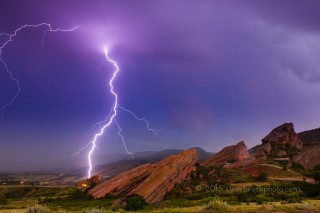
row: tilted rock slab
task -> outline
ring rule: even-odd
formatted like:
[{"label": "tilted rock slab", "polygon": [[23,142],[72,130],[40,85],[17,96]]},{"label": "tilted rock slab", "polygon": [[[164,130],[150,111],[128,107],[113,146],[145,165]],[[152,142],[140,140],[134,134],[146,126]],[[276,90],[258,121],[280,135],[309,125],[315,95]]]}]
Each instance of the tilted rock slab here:
[{"label": "tilted rock slab", "polygon": [[190,149],[179,153],[181,154],[170,156],[155,164],[146,164],[120,174],[117,176],[109,180],[99,184],[88,192],[95,198],[99,198],[103,197],[107,194],[118,196],[125,196],[138,195],[143,197],[147,203],[151,203],[163,200],[166,194],[172,190],[174,186],[184,180],[195,167],[197,162],[198,154],[196,149]]},{"label": "tilted rock slab", "polygon": [[120,174],[111,179],[101,183],[89,191],[90,194],[95,198],[101,198],[108,194],[115,196],[126,194],[130,192],[135,188],[144,180],[150,175],[154,166],[151,164],[145,164],[140,166]]},{"label": "tilted rock slab", "polygon": [[304,166],[304,168],[311,169],[313,169],[316,165],[320,163],[320,145],[315,146],[305,148],[303,151],[293,158],[294,163],[298,163]]},{"label": "tilted rock slab", "polygon": [[142,196],[146,202],[153,203],[153,202],[162,201],[166,194],[172,190],[176,184],[184,180],[194,168],[194,167],[197,162],[197,151],[198,150],[194,149],[184,151],[178,155],[170,156],[162,161],[156,164],[152,172],[149,177],[144,180],[137,188],[132,191],[129,195],[133,194]]},{"label": "tilted rock slab", "polygon": [[228,146],[224,148],[216,154],[208,159],[202,162],[201,165],[205,166],[222,165],[226,164],[227,163],[234,163],[241,160],[246,159],[249,157],[249,153],[248,152],[247,147],[243,141],[242,141],[234,145]]}]

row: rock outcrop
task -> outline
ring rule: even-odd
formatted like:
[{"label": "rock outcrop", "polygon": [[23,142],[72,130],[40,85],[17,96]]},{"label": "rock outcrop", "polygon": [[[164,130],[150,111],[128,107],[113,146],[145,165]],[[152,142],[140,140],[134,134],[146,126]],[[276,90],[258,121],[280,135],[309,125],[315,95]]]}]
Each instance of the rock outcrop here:
[{"label": "rock outcrop", "polygon": [[265,153],[265,149],[262,145],[258,145],[254,147],[249,150],[250,156],[252,158],[257,160],[257,162],[262,162],[266,160],[267,158],[267,157]]},{"label": "rock outcrop", "polygon": [[316,165],[320,163],[320,146],[318,145],[319,146],[308,147],[305,149],[303,151],[293,158],[293,161],[300,164],[305,168],[309,169],[313,169]]},{"label": "rock outcrop", "polygon": [[[254,159],[251,164],[255,164],[265,162],[268,156],[279,157],[292,157],[292,155],[297,154],[302,150],[303,144],[298,135],[295,131],[292,123],[284,123],[274,129],[266,136],[261,140],[262,144],[254,147],[249,150],[250,155],[250,159]],[[290,152],[291,153],[287,153],[287,151]]]},{"label": "rock outcrop", "polygon": [[173,189],[175,185],[185,179],[194,168],[197,161],[197,151],[194,149],[185,151],[180,154],[175,156],[171,156],[156,164],[152,172],[147,179],[146,179],[133,190],[129,195],[139,195],[143,197],[145,201],[151,203],[163,200],[164,196]]},{"label": "rock outcrop", "polygon": [[273,152],[271,151],[278,151],[278,149],[282,149],[288,147],[293,147],[299,150],[301,150],[303,146],[302,142],[295,131],[292,123],[286,123],[272,130],[266,137],[262,139],[262,147],[266,154],[269,154]]},{"label": "rock outcrop", "polygon": [[316,165],[320,163],[320,128],[310,130],[299,133],[298,135],[304,145],[302,150],[298,155],[294,156],[293,161],[300,164],[306,168],[309,169],[313,169]]},{"label": "rock outcrop", "polygon": [[170,156],[155,164],[146,164],[120,174],[109,180],[101,183],[88,192],[95,198],[101,198],[108,194],[112,195],[125,197],[134,195],[138,195],[143,197],[145,201],[151,203],[163,200],[166,194],[173,189],[174,186],[184,180],[194,168],[197,161],[198,155],[196,149],[190,149],[179,153],[181,154]]},{"label": "rock outcrop", "polygon": [[228,146],[224,148],[216,154],[210,158],[202,162],[201,165],[203,166],[222,165],[222,166],[226,164],[227,163],[234,163],[248,158],[249,157],[249,153],[248,152],[247,147],[243,141],[242,141],[234,145]]},{"label": "rock outcrop", "polygon": [[122,173],[111,179],[106,181],[99,184],[91,190],[90,189],[90,193],[93,197],[97,198],[101,198],[108,194],[115,196],[123,195],[128,193],[132,191],[133,189],[137,187],[137,185],[147,178],[151,173],[154,167],[152,164],[145,164],[130,170]]}]

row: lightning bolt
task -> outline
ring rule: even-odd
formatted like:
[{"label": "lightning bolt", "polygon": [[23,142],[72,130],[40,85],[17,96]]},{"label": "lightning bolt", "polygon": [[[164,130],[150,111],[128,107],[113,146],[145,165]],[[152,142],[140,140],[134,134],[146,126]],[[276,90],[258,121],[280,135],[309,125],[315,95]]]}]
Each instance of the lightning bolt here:
[{"label": "lightning bolt", "polygon": [[147,130],[152,132],[156,135],[158,135],[157,132],[161,130],[150,128],[150,123],[144,118],[140,118],[137,116],[131,111],[126,109],[118,104],[118,95],[114,92],[113,82],[117,75],[120,70],[116,62],[113,60],[109,58],[107,49],[105,47],[104,49],[106,61],[105,59],[100,65],[98,69],[99,71],[105,62],[109,62],[112,63],[115,68],[115,70],[109,82],[110,91],[114,97],[114,101],[113,106],[110,112],[107,116],[106,119],[95,124],[94,124],[90,130],[85,133],[87,133],[93,130],[95,126],[99,126],[100,128],[98,132],[94,135],[93,140],[90,141],[87,145],[82,148],[76,153],[73,156],[78,154],[85,149],[91,144],[92,145],[90,150],[88,154],[88,165],[89,163],[88,178],[92,177],[91,176],[92,168],[92,160],[91,158],[96,146],[97,139],[103,134],[106,128],[110,126],[113,122],[115,123],[118,129],[118,136],[120,137],[126,151],[128,155],[129,153],[134,159],[134,153],[128,151],[124,137],[121,133],[122,129],[119,124],[116,120],[115,118],[118,112],[117,113],[117,108],[118,108],[126,112],[131,114],[133,117],[139,121],[142,121],[146,123]]},{"label": "lightning bolt", "polygon": [[[94,136],[92,140],[84,147],[72,156],[79,154],[82,151],[92,145],[90,150],[88,154],[88,165],[89,163],[88,178],[92,177],[91,176],[92,166],[92,162],[91,157],[96,147],[96,143],[98,138],[103,134],[106,128],[110,126],[113,122],[117,125],[118,131],[118,135],[121,139],[127,153],[131,155],[134,159],[133,153],[128,151],[125,140],[123,135],[121,134],[122,130],[119,124],[115,118],[117,114],[117,108],[118,108],[130,114],[139,121],[145,122],[147,130],[153,132],[156,136],[159,130],[150,128],[150,124],[145,118],[141,118],[137,116],[131,111],[119,105],[118,104],[118,96],[114,90],[113,82],[117,75],[120,69],[115,61],[109,58],[107,49],[104,47],[105,56],[105,60],[99,65],[98,70],[100,70],[104,63],[108,62],[112,63],[115,68],[112,77],[109,81],[110,92],[114,97],[114,102],[110,112],[106,117],[105,120],[99,122],[93,125],[92,127],[86,134],[91,131],[97,126],[99,126],[99,131]],[[15,82],[17,86],[17,91],[7,104],[1,107],[1,111],[0,120],[2,123],[4,120],[4,113],[7,108],[12,105],[21,92],[20,82],[13,74],[9,69],[6,63],[2,58],[2,54],[4,49],[17,35],[21,31],[28,28],[36,28],[44,26],[47,27],[42,36],[41,44],[44,46],[45,36],[50,32],[71,32],[79,28],[79,26],[68,29],[54,28],[48,23],[42,23],[34,25],[26,24],[21,26],[11,33],[4,33],[0,34],[0,36],[7,36],[8,38],[0,47],[0,61],[4,66],[6,71],[9,75],[11,80]]]},{"label": "lightning bolt", "polygon": [[114,91],[113,82],[117,75],[120,69],[119,68],[116,62],[109,58],[107,49],[104,47],[105,54],[106,60],[107,60],[111,63],[112,63],[115,68],[115,70],[109,82],[110,90],[110,91],[114,97],[114,101],[112,109],[111,115],[108,122],[105,124],[103,126],[98,133],[96,133],[92,141],[91,142],[92,146],[88,154],[88,164],[89,162],[88,178],[92,177],[91,176],[92,166],[92,162],[91,158],[92,154],[94,151],[96,146],[96,142],[98,138],[99,137],[103,134],[105,129],[109,126],[110,126],[113,121],[115,116],[117,115],[118,97],[116,93]]},{"label": "lightning bolt", "polygon": [[127,153],[131,155],[134,160],[134,155],[133,153],[128,151],[125,140],[124,141],[124,136],[121,134],[122,130],[120,126],[116,120],[113,121],[116,123],[116,124],[118,128],[118,136],[120,137],[125,149]]},{"label": "lightning bolt", "polygon": [[6,63],[2,58],[3,49],[11,42],[13,41],[14,37],[16,37],[18,33],[19,32],[24,29],[29,28],[37,28],[42,26],[46,26],[48,29],[44,31],[44,33],[42,36],[42,47],[44,44],[45,35],[49,32],[70,32],[75,30],[80,27],[74,27],[70,29],[52,28],[51,24],[45,23],[41,23],[39,24],[34,25],[26,24],[21,26],[15,30],[12,34],[4,33],[0,34],[2,36],[8,36],[8,38],[0,47],[0,60],[1,62],[4,66],[6,71],[9,75],[11,80],[15,81],[18,89],[14,96],[11,98],[9,102],[4,105],[1,109],[1,122],[5,121],[4,120],[4,113],[7,108],[12,105],[15,100],[19,96],[21,89],[19,81],[13,74],[9,69]]},{"label": "lightning bolt", "polygon": [[159,136],[160,135],[156,132],[158,132],[162,130],[150,128],[150,124],[146,119],[142,117],[140,118],[137,116],[131,111],[119,105],[118,106],[119,108],[126,112],[130,114],[136,119],[139,121],[142,121],[146,123],[146,127],[148,131],[150,131],[154,134]]}]

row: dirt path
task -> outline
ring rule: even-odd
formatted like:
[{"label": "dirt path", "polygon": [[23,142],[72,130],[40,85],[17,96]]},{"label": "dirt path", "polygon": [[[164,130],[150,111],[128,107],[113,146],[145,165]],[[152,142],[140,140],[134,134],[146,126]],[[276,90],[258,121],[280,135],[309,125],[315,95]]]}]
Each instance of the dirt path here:
[{"label": "dirt path", "polygon": [[[304,179],[302,178],[279,178],[269,177],[271,178],[267,178],[273,180],[288,181],[304,181]],[[306,182],[311,183],[315,183],[314,179],[310,178],[308,178],[307,177]]]}]

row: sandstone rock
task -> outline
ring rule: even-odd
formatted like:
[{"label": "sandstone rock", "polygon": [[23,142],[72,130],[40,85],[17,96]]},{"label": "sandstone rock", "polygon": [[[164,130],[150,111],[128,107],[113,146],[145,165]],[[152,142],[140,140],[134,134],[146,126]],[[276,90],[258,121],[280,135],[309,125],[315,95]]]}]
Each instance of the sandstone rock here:
[{"label": "sandstone rock", "polygon": [[264,147],[261,145],[258,146],[254,149],[252,151],[253,153],[252,154],[253,158],[257,159],[257,161],[265,161],[267,157],[266,154]]},{"label": "sandstone rock", "polygon": [[282,150],[276,150],[274,154],[274,155],[278,157],[282,157],[287,156],[287,155],[286,151]]},{"label": "sandstone rock", "polygon": [[319,164],[320,162],[320,145],[317,146],[309,147],[305,149],[296,156],[293,158],[293,162],[298,163],[302,165],[306,168],[309,169],[313,169],[315,165]]},{"label": "sandstone rock", "polygon": [[180,154],[170,156],[155,164],[146,164],[120,174],[113,178],[98,185],[88,192],[96,198],[104,197],[107,194],[119,196],[126,196],[139,195],[143,197],[145,201],[151,203],[163,200],[166,194],[173,189],[174,186],[184,180],[194,168],[194,167],[197,162],[198,155],[196,149],[192,149],[181,152]]},{"label": "sandstone rock", "polygon": [[128,193],[138,186],[139,182],[140,183],[150,175],[154,166],[150,164],[145,164],[140,166],[126,172],[122,173],[111,179],[101,183],[89,191],[90,194],[95,198],[101,198],[108,194],[115,196],[127,194]]},{"label": "sandstone rock", "polygon": [[285,148],[288,144],[290,147],[294,147],[298,149],[302,149],[302,143],[294,129],[294,127],[292,123],[286,123],[272,130],[266,137],[262,139],[263,146],[265,151],[267,151],[267,154],[270,153],[269,148],[265,148],[269,146],[268,144],[267,146],[268,142],[273,149],[275,147],[280,148]]},{"label": "sandstone rock", "polygon": [[173,189],[175,185],[185,179],[194,168],[197,161],[197,151],[194,149],[183,151],[180,155],[171,156],[156,164],[152,172],[148,178],[143,181],[140,185],[129,194],[133,194],[142,196],[145,200],[147,202],[151,203],[163,200],[164,196]]},{"label": "sandstone rock", "polygon": [[235,145],[229,146],[228,146],[224,148],[216,154],[210,158],[202,162],[201,165],[205,166],[218,165],[223,165],[227,163],[234,163],[238,161],[240,161],[249,157],[249,153],[248,152],[247,147],[243,141],[240,142]]},{"label": "sandstone rock", "polygon": [[272,148],[270,143],[268,142],[263,142],[262,144],[262,148],[265,154],[269,154],[271,152]]}]

